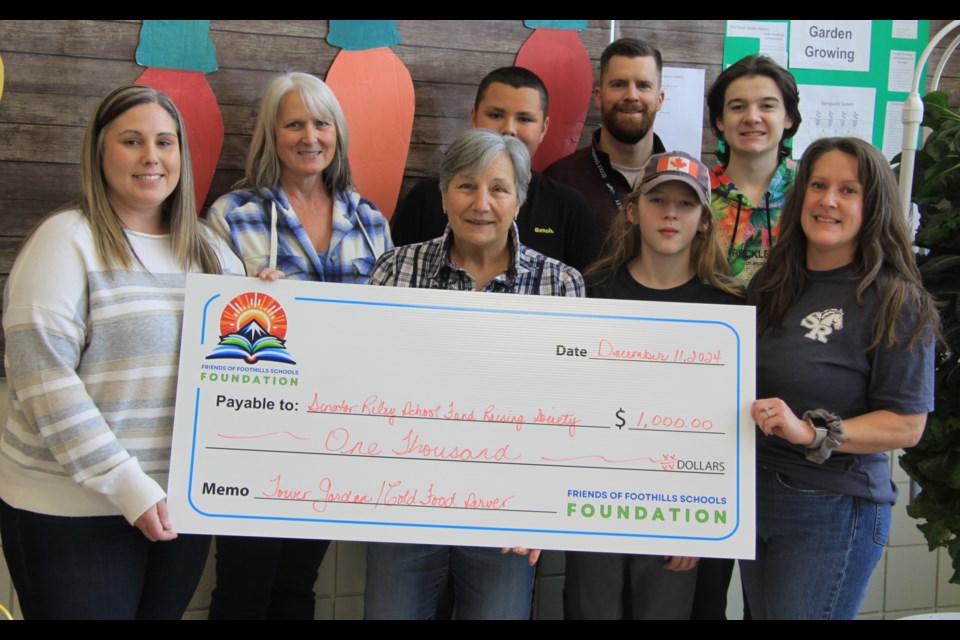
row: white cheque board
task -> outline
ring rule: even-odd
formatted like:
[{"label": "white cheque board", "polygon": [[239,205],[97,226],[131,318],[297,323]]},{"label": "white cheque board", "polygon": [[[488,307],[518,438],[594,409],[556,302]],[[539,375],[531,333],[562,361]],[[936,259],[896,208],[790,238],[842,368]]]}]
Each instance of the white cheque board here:
[{"label": "white cheque board", "polygon": [[752,558],[754,546],[754,426],[748,413],[755,389],[754,307],[649,303],[408,289],[195,275],[188,277],[169,493],[174,528],[181,532],[352,540],[391,541]]}]

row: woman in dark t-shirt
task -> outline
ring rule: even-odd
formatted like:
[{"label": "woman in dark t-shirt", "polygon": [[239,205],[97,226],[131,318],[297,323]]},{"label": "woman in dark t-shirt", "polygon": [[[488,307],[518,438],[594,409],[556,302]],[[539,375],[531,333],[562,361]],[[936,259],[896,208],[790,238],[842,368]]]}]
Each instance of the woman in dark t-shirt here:
[{"label": "woman in dark t-shirt", "polygon": [[884,157],[870,144],[855,138],[824,138],[813,143],[801,158],[796,186],[783,209],[780,239],[749,288],[748,302],[758,305],[757,394],[751,413],[758,426],[757,527],[757,559],[740,565],[751,614],[758,619],[851,619],[857,614],[870,576],[883,551],[889,530],[891,506],[895,498],[886,451],[914,445],[922,434],[928,412],[933,409],[934,343],[940,323],[931,296],[925,291],[912,253],[906,223],[899,214],[896,180]]}]

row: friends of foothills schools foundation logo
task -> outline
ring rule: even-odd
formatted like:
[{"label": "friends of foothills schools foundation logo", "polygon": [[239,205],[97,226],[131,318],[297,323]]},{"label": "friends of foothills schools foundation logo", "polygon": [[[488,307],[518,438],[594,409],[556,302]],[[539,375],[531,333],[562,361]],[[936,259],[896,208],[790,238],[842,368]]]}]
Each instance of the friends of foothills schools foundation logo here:
[{"label": "friends of foothills schools foundation logo", "polygon": [[267,361],[296,364],[286,348],[287,317],[281,305],[270,296],[257,292],[248,292],[235,297],[225,307],[220,318],[220,342],[206,359],[242,359],[250,364]]}]

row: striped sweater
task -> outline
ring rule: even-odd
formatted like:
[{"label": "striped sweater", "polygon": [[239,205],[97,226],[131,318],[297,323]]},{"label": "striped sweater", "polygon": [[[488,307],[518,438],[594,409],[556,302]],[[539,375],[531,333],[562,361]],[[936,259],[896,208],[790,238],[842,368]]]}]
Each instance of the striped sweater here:
[{"label": "striped sweater", "polygon": [[[17,257],[3,296],[3,327],[6,338],[5,366],[10,392],[8,419],[0,438],[0,498],[16,508],[58,516],[123,515],[130,523],[164,496],[168,470],[182,320],[185,274],[174,261],[169,237],[127,232],[127,237],[143,265],[128,270],[108,269],[99,257],[86,219],[78,211],[66,211],[49,217],[30,238]],[[218,238],[217,245],[225,273],[243,274],[242,264]]]}]

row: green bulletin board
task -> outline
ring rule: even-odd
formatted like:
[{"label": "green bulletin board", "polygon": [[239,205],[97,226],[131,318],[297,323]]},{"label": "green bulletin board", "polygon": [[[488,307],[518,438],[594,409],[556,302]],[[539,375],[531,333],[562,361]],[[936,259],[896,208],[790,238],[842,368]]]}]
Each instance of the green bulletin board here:
[{"label": "green bulletin board", "polygon": [[900,116],[916,63],[929,40],[929,20],[924,20],[799,20],[795,21],[728,21],[724,45],[723,64],[724,69],[748,54],[765,53],[793,72],[800,89],[800,109],[803,121],[794,141],[794,156],[798,157],[812,140],[826,135],[853,135],[871,141],[889,160],[902,149],[902,130]]}]

